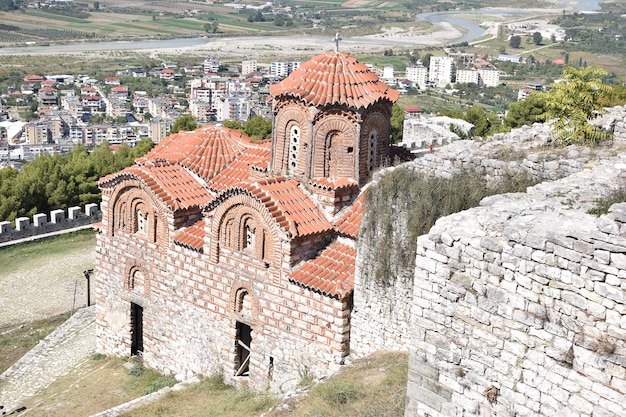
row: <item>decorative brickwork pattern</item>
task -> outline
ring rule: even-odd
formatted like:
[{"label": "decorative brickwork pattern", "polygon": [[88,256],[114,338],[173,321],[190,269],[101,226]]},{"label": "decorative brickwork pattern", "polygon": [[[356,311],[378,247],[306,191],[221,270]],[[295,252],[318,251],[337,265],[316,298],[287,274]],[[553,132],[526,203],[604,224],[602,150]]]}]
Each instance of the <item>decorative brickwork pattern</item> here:
[{"label": "decorative brickwork pattern", "polygon": [[98,350],[114,355],[140,354],[145,364],[180,379],[221,372],[227,382],[276,391],[292,389],[304,371],[321,377],[337,370],[350,353],[352,298],[356,252],[354,248],[362,206],[349,210],[360,192],[359,181],[365,181],[370,172],[360,175],[360,119],[367,113],[367,132],[374,134],[367,144],[377,155],[386,155],[389,123],[380,109],[389,109],[398,95],[348,55],[328,54],[353,75],[341,78],[341,69],[330,66],[317,68],[313,88],[359,95],[356,100],[343,98],[310,102],[299,96],[301,78],[287,79],[288,88],[275,92],[273,141],[252,142],[245,134],[220,126],[210,126],[169,136],[133,166],[101,179],[103,219],[98,229],[96,280],[96,318]]}]

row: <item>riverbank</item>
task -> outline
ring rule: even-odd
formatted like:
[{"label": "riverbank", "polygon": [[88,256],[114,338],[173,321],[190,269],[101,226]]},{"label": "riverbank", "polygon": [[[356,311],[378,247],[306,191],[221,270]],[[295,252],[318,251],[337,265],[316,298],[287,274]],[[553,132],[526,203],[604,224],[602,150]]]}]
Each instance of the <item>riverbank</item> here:
[{"label": "riverbank", "polygon": [[[274,58],[303,55],[309,56],[325,52],[333,48],[332,40],[335,34],[320,30],[319,35],[299,34],[279,36],[241,36],[193,38],[162,40],[149,40],[130,42],[95,42],[58,45],[0,48],[0,55],[55,55],[84,56],[94,59],[104,56],[109,56],[114,50],[116,55],[138,54],[156,58],[160,56],[185,55],[204,55],[217,54],[224,58],[231,56],[257,58],[263,57]],[[396,47],[409,48],[428,46],[442,46],[479,38],[484,35],[494,36],[497,25],[493,22],[499,23],[525,16],[529,18],[541,15],[562,13],[562,9],[549,8],[543,9],[530,9],[498,8],[423,14],[417,15],[416,19],[429,22],[432,26],[426,30],[416,26],[401,27],[392,25],[383,26],[380,33],[358,37],[344,37],[339,46],[339,50],[353,54],[366,54]]]}]

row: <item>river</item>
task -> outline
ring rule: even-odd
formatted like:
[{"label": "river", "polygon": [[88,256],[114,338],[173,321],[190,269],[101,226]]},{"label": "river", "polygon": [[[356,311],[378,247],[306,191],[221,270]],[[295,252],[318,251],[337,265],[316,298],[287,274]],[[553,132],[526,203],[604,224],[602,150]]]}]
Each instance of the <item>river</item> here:
[{"label": "river", "polygon": [[[283,36],[220,38],[187,38],[164,40],[155,40],[103,42],[93,42],[39,46],[10,47],[0,48],[0,55],[37,55],[82,53],[86,52],[160,50],[183,48],[206,47],[218,42],[223,43],[229,40],[246,43],[250,46],[255,45],[279,45],[286,42],[302,42],[311,45],[329,44],[329,36],[291,35]],[[445,40],[449,44],[473,40],[479,38],[485,33],[484,29],[475,22],[465,19],[459,16],[470,14],[496,15],[520,15],[536,13],[538,10],[481,8],[483,9],[423,13],[416,15],[417,20],[427,21],[440,28],[445,24],[455,26],[462,34],[459,38]],[[344,42],[355,44],[374,44],[391,46],[424,45],[417,39],[408,39],[400,40],[392,38],[385,39],[366,37],[356,37],[354,38],[344,38]],[[599,9],[599,0],[560,0],[553,8],[561,6],[569,10],[584,11],[593,11]]]}]

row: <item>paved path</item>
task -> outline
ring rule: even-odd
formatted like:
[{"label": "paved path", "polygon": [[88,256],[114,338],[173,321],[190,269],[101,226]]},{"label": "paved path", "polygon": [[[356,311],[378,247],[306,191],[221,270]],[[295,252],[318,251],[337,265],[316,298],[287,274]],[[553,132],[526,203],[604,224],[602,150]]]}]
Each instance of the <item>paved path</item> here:
[{"label": "paved path", "polygon": [[4,411],[9,412],[21,406],[21,402],[34,395],[39,390],[46,387],[60,377],[67,374],[89,359],[90,355],[95,352],[95,305],[80,310],[71,317],[43,340],[23,357],[0,376],[0,405],[4,405]]}]

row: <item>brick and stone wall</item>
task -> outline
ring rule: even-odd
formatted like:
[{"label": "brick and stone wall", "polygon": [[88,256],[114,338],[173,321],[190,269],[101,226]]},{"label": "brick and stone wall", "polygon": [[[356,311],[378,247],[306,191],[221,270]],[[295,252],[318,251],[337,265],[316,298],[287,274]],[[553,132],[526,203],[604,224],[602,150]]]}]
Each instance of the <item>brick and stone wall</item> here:
[{"label": "brick and stone wall", "polygon": [[603,193],[626,182],[626,153],[615,158],[595,163],[593,167],[558,181],[540,184],[523,193],[496,196],[485,199],[479,207],[440,219],[428,234],[419,237],[409,329],[412,333],[406,416],[626,416],[626,203],[613,205],[609,214],[599,217],[586,213]]},{"label": "brick and stone wall", "polygon": [[[241,250],[236,247],[221,246],[215,257],[210,250],[214,236],[207,236],[202,252],[188,248],[160,236],[155,240],[149,239],[152,233],[141,234],[111,224],[110,193],[103,194],[104,217],[102,230],[97,239],[97,264],[107,266],[96,271],[96,321],[98,350],[113,355],[130,356],[132,343],[132,303],[143,307],[143,359],[147,365],[182,380],[197,375],[223,374],[226,382],[246,385],[259,390],[285,391],[296,387],[302,378],[324,376],[338,370],[348,352],[350,299],[339,300],[293,284],[281,269],[292,262],[291,255],[300,253],[293,245],[307,246],[307,238],[300,242],[274,241],[271,259],[258,258],[256,252]],[[234,376],[238,366],[236,355],[237,321],[252,327],[249,376]],[[169,229],[161,233],[173,234],[178,222],[158,204],[153,208],[164,216]],[[267,228],[259,218],[255,229]],[[209,225],[208,230],[217,230],[217,225]]]}]

